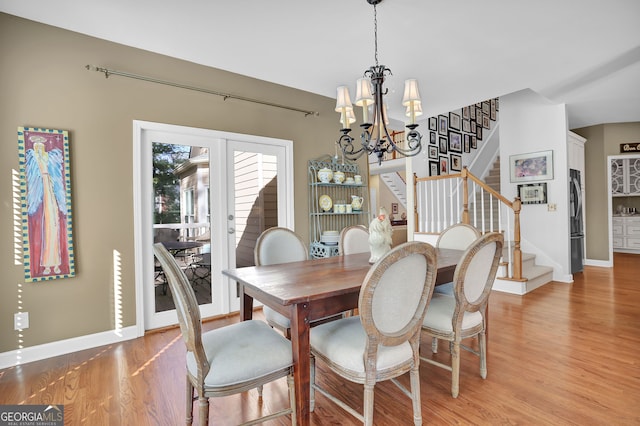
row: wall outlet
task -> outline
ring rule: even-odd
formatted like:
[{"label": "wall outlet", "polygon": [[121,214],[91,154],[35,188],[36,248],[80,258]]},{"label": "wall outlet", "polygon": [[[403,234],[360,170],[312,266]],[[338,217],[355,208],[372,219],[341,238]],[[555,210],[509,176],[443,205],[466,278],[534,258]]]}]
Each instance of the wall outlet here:
[{"label": "wall outlet", "polygon": [[549,203],[548,206],[548,211],[551,212],[555,212],[557,209],[557,205],[554,203]]},{"label": "wall outlet", "polygon": [[18,313],[14,313],[14,330],[25,329],[29,328],[29,316],[28,312],[22,312]]}]

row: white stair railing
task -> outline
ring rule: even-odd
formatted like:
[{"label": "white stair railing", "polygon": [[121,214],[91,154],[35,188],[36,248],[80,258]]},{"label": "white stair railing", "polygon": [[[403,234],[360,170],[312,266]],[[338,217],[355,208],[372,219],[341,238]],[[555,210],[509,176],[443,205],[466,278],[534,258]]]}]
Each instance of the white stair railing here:
[{"label": "white stair railing", "polygon": [[512,202],[491,188],[464,168],[462,172],[446,175],[419,178],[414,176],[414,185],[417,215],[416,230],[421,233],[438,234],[447,227],[457,223],[464,223],[471,224],[483,233],[490,232],[500,232],[504,234],[508,257],[502,261],[506,272],[504,278],[519,281],[526,281],[522,276],[522,255],[520,247],[520,216],[521,202],[518,197]]}]

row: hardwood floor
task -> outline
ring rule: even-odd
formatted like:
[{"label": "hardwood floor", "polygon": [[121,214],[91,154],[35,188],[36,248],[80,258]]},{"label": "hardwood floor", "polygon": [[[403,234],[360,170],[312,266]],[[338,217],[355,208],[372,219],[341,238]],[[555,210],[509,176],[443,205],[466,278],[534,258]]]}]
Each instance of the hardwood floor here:
[{"label": "hardwood floor", "polygon": [[[488,378],[480,379],[478,359],[470,353],[462,352],[459,398],[453,399],[450,394],[450,372],[425,363],[420,364],[423,424],[470,424],[619,425],[640,424],[640,255],[616,254],[614,269],[586,267],[573,284],[550,283],[523,297],[494,292],[490,299],[490,336],[488,340]],[[139,339],[0,370],[0,404],[64,404],[66,425],[184,425],[184,347],[177,328],[149,334]],[[286,383],[281,381],[265,387],[263,404],[258,403],[256,391],[230,397],[211,400],[211,423],[218,425],[236,424],[260,412],[275,411],[287,404]],[[380,425],[412,425],[411,402],[390,382],[376,385],[374,421]],[[311,418],[313,425],[357,425],[358,421],[317,393],[316,409]],[[362,387],[340,380],[319,365],[318,380],[357,409],[362,410]],[[205,328],[210,329],[239,319],[233,317],[207,322]],[[446,345],[441,344],[437,358],[447,360]],[[423,339],[422,354],[430,354],[430,341]],[[273,425],[288,424],[287,418],[267,423]]]}]

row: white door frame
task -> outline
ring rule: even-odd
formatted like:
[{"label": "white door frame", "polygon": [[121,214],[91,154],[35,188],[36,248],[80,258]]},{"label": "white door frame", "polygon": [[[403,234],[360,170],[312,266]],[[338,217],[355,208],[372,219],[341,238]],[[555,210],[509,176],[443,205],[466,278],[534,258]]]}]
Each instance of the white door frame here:
[{"label": "white door frame", "polygon": [[[134,249],[136,313],[136,326],[138,335],[143,336],[146,329],[144,283],[153,275],[151,243],[153,239],[150,223],[149,208],[144,206],[150,193],[147,187],[151,173],[150,148],[143,143],[144,131],[155,131],[204,138],[211,141],[210,148],[211,155],[221,159],[220,166],[211,168],[210,173],[210,181],[227,182],[226,148],[228,140],[283,147],[285,151],[285,160],[284,175],[281,181],[286,205],[280,218],[280,225],[294,229],[293,196],[293,141],[205,129],[134,120],[133,125],[133,159]],[[227,203],[226,194],[214,189],[212,184],[210,201],[212,215],[211,224],[211,235],[227,235]],[[217,307],[223,313],[229,313],[237,303],[230,300],[236,296],[229,293],[230,281],[227,277],[221,277],[223,291],[222,304]],[[221,260],[215,271],[212,263],[212,273],[221,275],[220,271],[228,266],[229,258],[227,253],[223,253]],[[177,324],[177,316],[174,310],[166,313],[166,320],[173,324]]]}]

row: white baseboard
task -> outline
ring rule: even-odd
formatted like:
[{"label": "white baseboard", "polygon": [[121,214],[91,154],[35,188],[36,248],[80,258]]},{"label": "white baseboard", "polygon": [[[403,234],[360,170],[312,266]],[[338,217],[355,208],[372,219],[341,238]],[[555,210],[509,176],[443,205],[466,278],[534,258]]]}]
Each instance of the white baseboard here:
[{"label": "white baseboard", "polygon": [[613,265],[612,261],[599,260],[585,259],[584,260],[584,265],[587,266],[606,267],[610,268],[614,266]]},{"label": "white baseboard", "polygon": [[2,369],[14,366],[70,353],[129,340],[139,337],[136,326],[129,326],[117,332],[113,330],[68,339],[6,352],[0,354],[0,369]]}]

